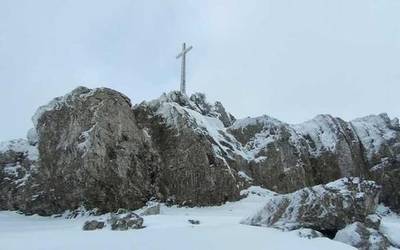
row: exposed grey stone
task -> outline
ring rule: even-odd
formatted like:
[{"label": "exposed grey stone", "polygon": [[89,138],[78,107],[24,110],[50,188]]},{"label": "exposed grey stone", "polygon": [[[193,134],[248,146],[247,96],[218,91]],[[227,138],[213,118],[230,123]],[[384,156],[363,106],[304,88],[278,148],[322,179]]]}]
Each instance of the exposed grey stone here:
[{"label": "exposed grey stone", "polygon": [[98,208],[100,212],[114,211],[119,208],[136,209],[145,205],[146,201],[156,193],[157,174],[159,170],[159,159],[144,131],[138,127],[129,99],[120,93],[106,88],[92,90],[80,87],[63,97],[57,98],[44,107],[39,108],[35,117],[36,128],[39,139],[38,145],[40,156],[40,175],[37,182],[41,190],[40,194],[41,202],[32,207],[33,211],[46,215],[58,213],[68,209],[73,210],[82,205],[88,209]]},{"label": "exposed grey stone", "polygon": [[191,224],[195,225],[199,225],[200,223],[200,221],[198,220],[189,219],[188,222]]},{"label": "exposed grey stone", "polygon": [[124,215],[120,215],[112,214],[108,222],[110,223],[111,227],[112,230],[123,231],[125,231],[131,229],[138,229],[143,228],[143,218],[136,214],[132,212],[128,212],[130,213]]},{"label": "exposed grey stone", "polygon": [[366,217],[364,223],[366,227],[371,228],[376,230],[380,230],[379,229],[381,223],[381,219],[382,219],[380,215],[376,214],[371,214]]},{"label": "exposed grey stone", "polygon": [[88,231],[100,229],[104,228],[105,224],[104,222],[95,220],[90,220],[92,221],[87,221],[84,223],[83,230]]},{"label": "exposed grey stone", "polygon": [[344,178],[324,185],[320,185],[309,188],[305,188],[290,194],[275,196],[258,212],[254,215],[244,220],[242,223],[252,225],[273,227],[285,230],[294,230],[300,228],[311,228],[325,234],[329,237],[335,232],[356,221],[364,221],[367,216],[377,209],[380,187],[376,185],[373,181],[365,181],[358,178]]},{"label": "exposed grey stone", "polygon": [[[385,157],[381,159],[379,163],[378,163],[372,167],[370,172],[373,179],[382,184],[382,190],[381,201],[386,205],[392,207],[390,208],[397,212],[400,212],[400,154],[396,157]],[[400,142],[399,145],[400,148]]]},{"label": "exposed grey stone", "polygon": [[334,240],[339,241],[352,246],[360,250],[387,250],[390,246],[388,239],[382,234],[376,230],[371,228],[367,228],[363,223],[358,222],[354,222],[354,223],[347,226],[343,229],[337,232],[336,236],[335,236]]},{"label": "exposed grey stone", "polygon": [[56,98],[47,105],[39,108],[33,118],[35,129],[30,131],[26,144],[39,150],[40,159],[32,159],[26,151],[14,147],[0,153],[0,209],[20,210],[28,214],[37,213],[44,215],[57,214],[83,206],[90,210],[98,207],[101,213],[115,211],[120,208],[134,210],[142,207],[152,198],[171,204],[191,206],[216,205],[240,199],[240,190],[250,185],[257,185],[282,193],[292,192],[301,188],[329,182],[345,176],[359,176],[374,180],[382,186],[381,201],[399,212],[400,206],[400,127],[397,119],[390,119],[387,114],[373,115],[347,122],[329,115],[320,115],[309,121],[296,125],[287,124],[267,116],[237,120],[218,102],[212,105],[207,102],[204,94],[196,93],[189,98],[178,92],[167,93],[155,100],[132,107],[129,99],[119,92],[104,88],[91,90],[84,87],[80,87],[65,96]]},{"label": "exposed grey stone", "polygon": [[[134,112],[139,122],[139,126],[148,131],[153,143],[161,158],[159,185],[160,200],[168,203],[189,206],[197,206],[216,205],[239,199],[240,195],[240,190],[244,185],[244,181],[237,175],[232,162],[233,158],[226,160],[223,155],[228,153],[222,149],[223,145],[209,133],[217,131],[208,131],[206,127],[211,120],[213,125],[220,125],[219,138],[224,141],[226,148],[232,147],[229,142],[233,137],[224,133],[222,123],[217,117],[209,116],[201,116],[202,112],[207,115],[208,109],[202,101],[194,102],[178,92],[171,92],[154,101],[141,103],[135,107]],[[234,156],[233,151],[230,155]]]}]

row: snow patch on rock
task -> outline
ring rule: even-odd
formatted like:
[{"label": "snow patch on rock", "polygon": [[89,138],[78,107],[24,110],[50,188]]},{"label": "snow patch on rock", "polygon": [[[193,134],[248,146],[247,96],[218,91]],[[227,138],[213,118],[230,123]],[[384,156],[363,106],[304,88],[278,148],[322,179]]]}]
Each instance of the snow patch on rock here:
[{"label": "snow patch on rock", "polygon": [[371,115],[353,120],[351,122],[355,130],[367,152],[368,157],[371,158],[374,154],[378,153],[383,145],[394,139],[399,136],[400,132],[400,128],[398,124],[398,119],[391,120],[386,113],[378,115]]},{"label": "snow patch on rock", "polygon": [[27,156],[28,160],[34,161],[38,160],[39,154],[38,150],[36,146],[32,146],[27,140],[23,139],[19,139],[15,140],[8,141],[2,142],[0,142],[0,153],[5,153],[8,151],[12,151],[20,153],[22,153]]}]

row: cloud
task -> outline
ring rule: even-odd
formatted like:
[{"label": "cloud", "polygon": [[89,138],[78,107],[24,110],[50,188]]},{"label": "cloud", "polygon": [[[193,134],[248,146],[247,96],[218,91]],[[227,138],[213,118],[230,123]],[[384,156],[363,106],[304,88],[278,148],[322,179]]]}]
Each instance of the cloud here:
[{"label": "cloud", "polygon": [[203,91],[213,100],[221,100],[232,113],[239,117],[269,114],[285,121],[294,123],[303,121],[321,113],[329,113],[348,119],[373,113],[387,112],[392,116],[400,116],[399,94],[400,90],[400,16],[400,4],[397,0],[377,1],[372,0],[336,1],[306,0],[302,1],[285,0],[217,1],[130,1],[126,0],[108,1],[17,1],[5,0],[0,2],[0,114],[3,118],[0,124],[0,140],[24,136],[26,130],[31,126],[30,117],[38,106],[44,104],[54,97],[64,94],[79,85],[94,86],[107,86],[121,91],[131,97],[134,103],[157,97],[163,92],[179,87],[179,61],[174,58],[184,40],[194,46],[188,57],[188,91]]}]

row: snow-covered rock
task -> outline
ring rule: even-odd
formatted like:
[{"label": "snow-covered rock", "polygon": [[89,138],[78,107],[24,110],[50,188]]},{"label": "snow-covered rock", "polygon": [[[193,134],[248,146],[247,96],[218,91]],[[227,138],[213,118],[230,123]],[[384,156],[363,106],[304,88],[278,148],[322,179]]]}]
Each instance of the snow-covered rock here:
[{"label": "snow-covered rock", "polygon": [[315,230],[307,228],[299,228],[301,229],[293,230],[293,231],[295,234],[302,238],[312,239],[315,238],[324,237],[323,234]]},{"label": "snow-covered rock", "polygon": [[32,161],[37,161],[38,159],[39,154],[38,149],[37,147],[30,144],[27,140],[23,139],[16,139],[18,140],[13,140],[4,142],[0,142],[0,154],[2,154],[4,159],[6,156],[4,155],[9,154],[21,154],[25,157]]},{"label": "snow-covered rock", "polygon": [[147,202],[146,206],[138,211],[136,212],[141,216],[157,215],[160,214],[160,203],[156,202],[155,202],[149,201],[151,202]]},{"label": "snow-covered rock", "polygon": [[122,215],[111,214],[111,216],[108,222],[111,226],[111,230],[121,231],[125,231],[131,229],[138,229],[143,228],[143,218],[136,214],[132,212],[129,212],[129,213]]},{"label": "snow-covered rock", "polygon": [[324,233],[330,236],[337,231],[356,221],[364,221],[367,216],[375,211],[378,204],[378,199],[380,188],[372,181],[368,181],[357,178],[344,178],[324,185],[320,185],[309,188],[305,188],[290,194],[275,196],[259,211],[241,222],[250,225],[272,227],[287,230],[293,230],[301,228],[310,228]]},{"label": "snow-covered rock", "polygon": [[252,178],[255,185],[261,185],[278,192],[291,192],[306,186],[311,186],[332,181],[342,177],[351,176],[358,176],[373,179],[383,186],[382,201],[394,208],[400,208],[400,195],[398,191],[400,176],[400,127],[397,119],[390,120],[386,114],[379,114],[357,119],[349,122],[327,115],[318,115],[313,119],[300,124],[288,124],[267,116],[252,118],[239,119],[228,129],[243,146],[243,150],[250,162],[244,167],[248,176]]},{"label": "snow-covered rock", "polygon": [[388,239],[385,236],[375,229],[367,228],[364,224],[359,222],[355,222],[338,231],[334,239],[334,240],[339,241],[352,246],[360,250],[387,250],[390,246]]},{"label": "snow-covered rock", "polygon": [[[18,163],[18,157],[0,164],[0,182],[9,181],[10,176],[18,176],[28,189],[34,187],[23,200],[30,200],[39,205],[10,201],[14,188],[9,189],[0,205],[9,209],[23,209],[27,207],[42,214],[59,213],[66,209],[73,210],[80,206],[107,211],[112,211],[120,208],[137,209],[153,198],[186,206],[214,205],[239,199],[241,190],[251,185],[258,185],[280,193],[288,193],[302,188],[330,182],[343,177],[354,176],[370,178],[383,186],[381,200],[392,207],[400,209],[400,127],[397,119],[391,119],[385,114],[373,115],[347,122],[329,115],[319,115],[309,121],[294,125],[266,116],[236,120],[219,102],[208,104],[204,94],[197,93],[189,97],[176,91],[165,94],[153,101],[143,102],[132,107],[131,102],[126,96],[116,91],[104,88],[94,89],[80,87],[64,96],[56,98],[38,109],[32,120],[35,126],[28,134],[28,140],[0,145],[0,159],[11,152],[18,152],[33,163],[27,168]],[[38,171],[37,177],[31,178],[28,171],[31,165]]]},{"label": "snow-covered rock", "polygon": [[140,127],[149,132],[149,137],[153,139],[153,144],[159,153],[161,159],[160,164],[160,189],[163,195],[162,199],[175,203],[188,206],[217,204],[238,199],[240,190],[249,180],[245,175],[239,173],[239,166],[246,156],[243,152],[242,147],[232,135],[228,133],[223,123],[210,104],[207,104],[203,97],[199,95],[190,98],[178,92],[173,92],[163,95],[159,98],[149,102],[144,102],[134,107],[134,112]]},{"label": "snow-covered rock", "polygon": [[31,200],[35,198],[34,193],[32,191],[32,176],[36,174],[38,169],[37,162],[39,156],[37,147],[29,144],[27,140],[21,139],[19,140],[14,140],[0,143],[0,210],[7,209],[13,210],[15,209],[19,209],[21,203],[23,208],[28,207]]},{"label": "snow-covered rock", "polygon": [[94,220],[90,220],[85,222],[82,229],[85,231],[91,231],[101,229],[103,229],[105,225],[105,222],[101,221]]},{"label": "snow-covered rock", "polygon": [[26,213],[38,213],[44,215],[59,214],[66,210],[75,210],[82,206],[90,210],[97,209],[101,212],[111,212],[123,208],[133,210],[143,207],[151,198],[188,206],[201,205],[214,205],[239,199],[241,189],[248,181],[248,177],[239,174],[233,166],[236,162],[237,155],[242,153],[240,144],[227,132],[224,123],[229,126],[234,118],[225,111],[221,104],[211,105],[206,102],[203,95],[198,94],[189,98],[177,92],[166,94],[155,100],[132,107],[130,100],[119,92],[105,88],[91,89],[80,87],[62,97],[58,97],[38,109],[33,118],[35,128],[29,132],[29,143],[24,140],[0,145],[0,160],[6,153],[15,152],[27,158],[34,157],[35,161],[40,153],[36,176],[30,180],[30,176],[15,157],[8,162],[1,162],[0,183],[9,183],[9,175],[19,179],[25,183],[29,179],[27,189],[35,188],[27,193],[28,198],[15,198],[13,189],[8,185],[0,185],[7,188],[1,195],[0,209],[20,210]]}]

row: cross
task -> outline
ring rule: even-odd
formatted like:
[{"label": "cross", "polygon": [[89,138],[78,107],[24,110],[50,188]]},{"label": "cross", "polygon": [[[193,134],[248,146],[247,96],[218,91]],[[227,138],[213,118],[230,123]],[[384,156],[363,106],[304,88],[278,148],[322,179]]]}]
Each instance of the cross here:
[{"label": "cross", "polygon": [[185,78],[186,58],[186,53],[188,53],[192,48],[192,46],[191,46],[187,48],[186,49],[186,45],[187,44],[183,43],[182,51],[176,57],[176,59],[178,59],[182,57],[181,72],[181,77],[180,92],[185,95],[186,95],[186,82]]}]

